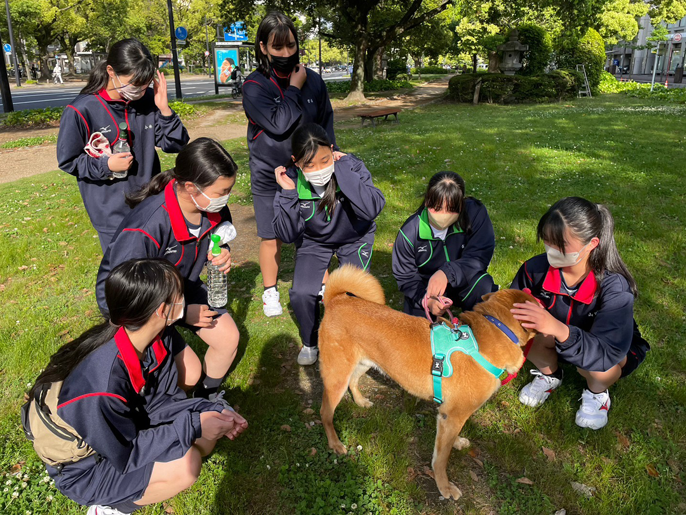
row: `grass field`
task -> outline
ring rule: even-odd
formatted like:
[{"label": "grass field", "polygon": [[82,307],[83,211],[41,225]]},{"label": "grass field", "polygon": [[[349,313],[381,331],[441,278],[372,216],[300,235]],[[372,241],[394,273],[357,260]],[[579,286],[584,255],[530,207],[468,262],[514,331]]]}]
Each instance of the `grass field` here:
[{"label": "grass field", "polygon": [[[528,381],[527,364],[518,378],[504,388],[468,421],[462,434],[473,442],[471,450],[453,451],[448,472],[465,496],[456,503],[440,500],[434,482],[427,475],[435,432],[435,406],[415,400],[376,375],[375,407],[362,411],[346,396],[336,414],[337,430],[352,453],[344,459],[330,454],[318,419],[317,373],[294,365],[298,346],[297,328],[291,316],[268,320],[262,315],[259,268],[252,257],[230,275],[230,309],[243,335],[236,366],[226,382],[228,397],[250,421],[250,429],[235,442],[224,441],[207,461],[197,485],[168,503],[147,508],[144,514],[417,513],[536,513],[631,514],[686,513],[686,346],[686,253],[685,249],[686,135],[682,129],[686,107],[660,105],[616,95],[561,104],[512,107],[439,103],[402,114],[400,124],[336,132],[342,151],[353,152],[364,160],[388,201],[380,218],[371,271],[381,279],[392,306],[398,309],[402,300],[390,272],[392,244],[398,228],[419,203],[428,178],[438,170],[451,169],[465,176],[468,193],[485,202],[494,223],[497,247],[490,271],[498,283],[507,286],[523,260],[544,250],[535,240],[535,225],[548,206],[563,196],[577,195],[608,204],[615,217],[617,245],[640,286],[635,315],[652,349],[640,370],[611,389],[610,425],[596,433],[573,424],[583,381],[568,367],[565,382],[541,409],[526,408],[517,401],[517,391]],[[20,429],[18,412],[23,393],[57,347],[94,323],[97,312],[93,290],[100,253],[98,240],[86,216],[73,178],[58,171],[0,186],[0,432],[2,437],[0,513],[76,513],[84,511],[60,495],[42,475],[42,468]],[[249,176],[245,140],[227,142],[241,173],[232,202],[249,203]],[[293,268],[293,249],[289,246],[284,253],[280,292],[285,300]],[[573,482],[592,488],[589,498],[575,490]],[[202,345],[188,337],[197,352],[203,353]]]}]

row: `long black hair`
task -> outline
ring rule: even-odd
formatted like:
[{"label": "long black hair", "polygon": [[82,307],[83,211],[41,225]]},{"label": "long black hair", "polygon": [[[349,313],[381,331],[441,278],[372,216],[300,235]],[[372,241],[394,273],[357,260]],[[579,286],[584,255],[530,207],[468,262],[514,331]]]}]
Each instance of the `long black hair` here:
[{"label": "long black hair", "polygon": [[106,66],[110,65],[118,76],[132,76],[130,83],[136,86],[146,86],[155,78],[156,65],[148,48],[135,38],[121,40],[113,44],[106,59],[99,62],[90,74],[86,86],[81,90],[81,94],[93,94],[107,87],[109,79]]},{"label": "long black hair", "polygon": [[150,196],[160,193],[173,178],[180,184],[191,182],[202,189],[212,185],[219,177],[235,177],[238,168],[231,156],[221,144],[215,140],[202,137],[188,143],[178,154],[175,163],[175,167],[157,175],[139,191],[126,195],[126,204],[132,208]]},{"label": "long black hair", "polygon": [[272,46],[286,46],[290,41],[290,34],[292,33],[294,37],[296,45],[296,52],[299,52],[299,43],[297,31],[291,19],[281,12],[273,11],[267,14],[262,20],[258,28],[255,41],[255,57],[258,63],[258,71],[262,73],[265,77],[270,77],[272,68],[268,56],[262,52],[260,42],[267,48],[270,38],[273,34]]},{"label": "long black hair", "polygon": [[447,211],[460,214],[457,222],[462,230],[466,233],[471,230],[471,225],[466,206],[465,183],[464,179],[457,173],[450,171],[442,171],[433,175],[428,184],[422,203],[417,211],[422,211],[424,208],[437,210],[441,210],[445,207]]},{"label": "long black hair", "polygon": [[150,318],[163,302],[170,305],[183,293],[183,279],[175,266],[165,259],[133,259],[120,264],[112,270],[105,283],[105,296],[110,315],[109,320],[91,328],[74,340],[61,347],[51,358],[46,368],[37,378],[28,395],[32,399],[37,388],[44,384],[62,381],[71,373],[86,356],[112,339],[121,326],[133,331],[140,329]]},{"label": "long black hair", "polygon": [[[296,162],[301,162],[303,166],[310,162],[316,155],[320,147],[325,147],[331,150],[331,143],[327,133],[324,128],[317,124],[312,122],[303,125],[294,131],[291,140],[292,152]],[[328,211],[329,216],[333,216],[336,206],[338,184],[333,174],[327,185],[318,207],[318,213],[324,209]]]},{"label": "long black hair", "polygon": [[625,277],[634,296],[638,295],[636,282],[621,258],[614,239],[614,220],[606,206],[592,202],[580,197],[566,197],[553,204],[540,220],[537,229],[537,241],[542,240],[556,247],[564,254],[565,250],[565,244],[564,233],[567,228],[586,245],[596,236],[599,240],[599,245],[589,254],[589,265],[596,277],[598,284],[600,284],[605,271],[617,273]]}]

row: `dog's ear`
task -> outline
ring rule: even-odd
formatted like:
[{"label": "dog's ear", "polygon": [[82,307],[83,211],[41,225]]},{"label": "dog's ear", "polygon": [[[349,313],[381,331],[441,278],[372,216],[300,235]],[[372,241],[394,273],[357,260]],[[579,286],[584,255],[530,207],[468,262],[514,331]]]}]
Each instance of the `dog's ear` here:
[{"label": "dog's ear", "polygon": [[491,292],[486,294],[481,297],[482,301],[486,301],[498,292]]}]

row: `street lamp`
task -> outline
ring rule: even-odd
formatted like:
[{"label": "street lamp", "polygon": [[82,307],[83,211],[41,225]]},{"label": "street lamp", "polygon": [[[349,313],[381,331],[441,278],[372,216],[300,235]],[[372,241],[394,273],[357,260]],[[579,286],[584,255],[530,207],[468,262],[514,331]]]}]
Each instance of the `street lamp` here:
[{"label": "street lamp", "polygon": [[10,12],[8,0],[5,0],[6,8],[6,12],[11,49],[11,50],[15,72],[16,83],[17,87],[21,87],[21,84],[17,59],[16,50],[13,34]]}]

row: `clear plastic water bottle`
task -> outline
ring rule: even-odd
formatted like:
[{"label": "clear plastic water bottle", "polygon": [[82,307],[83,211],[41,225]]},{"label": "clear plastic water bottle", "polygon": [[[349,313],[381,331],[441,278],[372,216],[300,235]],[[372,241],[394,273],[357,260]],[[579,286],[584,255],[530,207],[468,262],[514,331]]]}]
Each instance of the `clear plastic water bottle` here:
[{"label": "clear plastic water bottle", "polygon": [[[228,300],[227,289],[227,275],[218,269],[220,268],[209,261],[207,263],[207,275],[208,303],[211,308],[221,308],[225,306]],[[210,237],[213,245],[211,252],[212,256],[219,256],[221,253],[220,243],[221,239],[219,235],[214,234]]]},{"label": "clear plastic water bottle", "polygon": [[[123,152],[129,153],[132,151],[128,142],[128,127],[127,123],[123,122],[119,124],[119,137],[112,148],[112,154],[125,153]],[[112,176],[119,179],[127,177],[128,171],[124,170],[125,171],[112,172]]]}]

